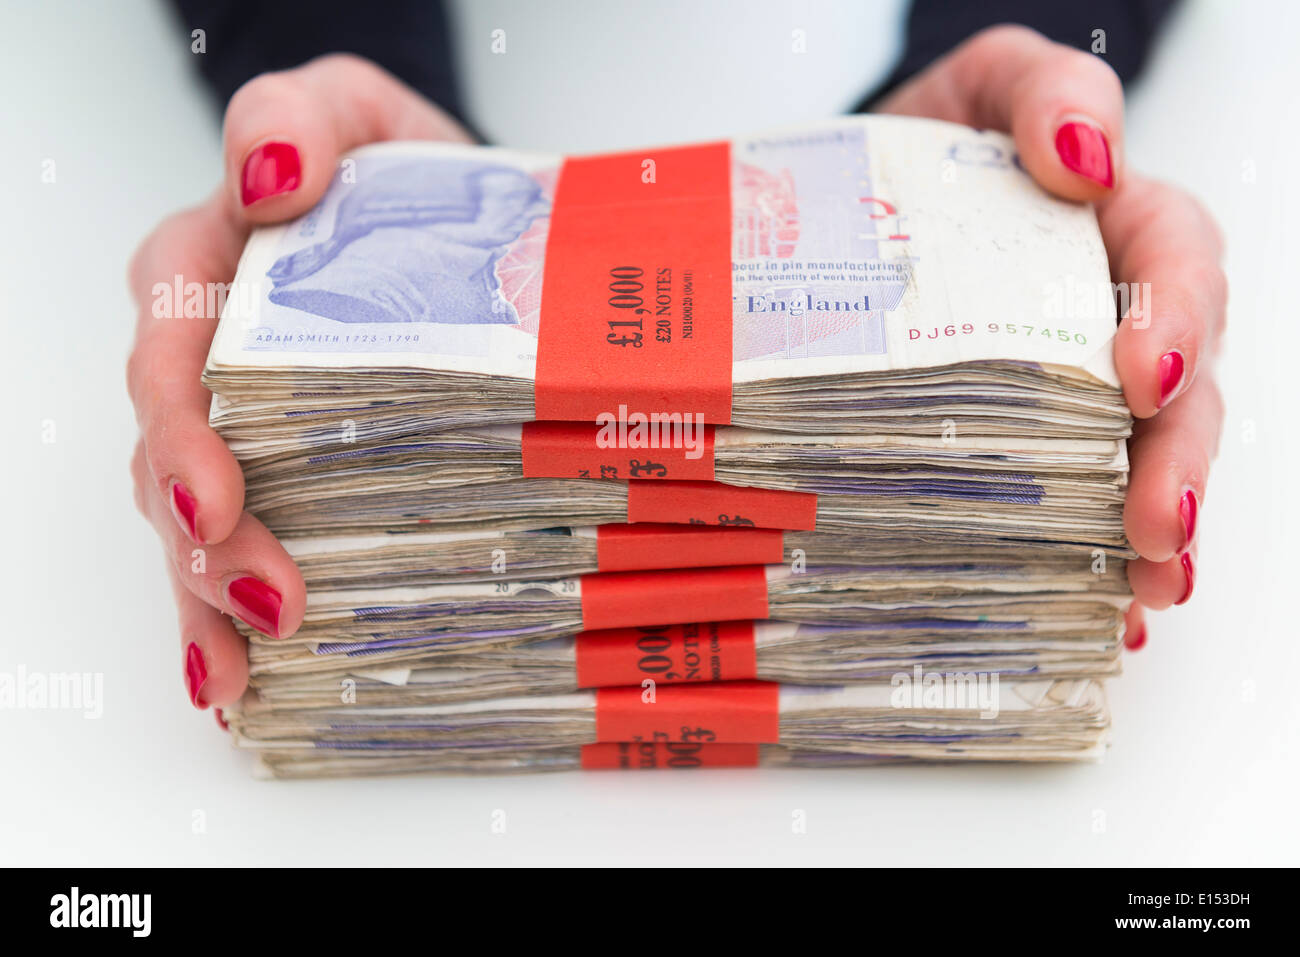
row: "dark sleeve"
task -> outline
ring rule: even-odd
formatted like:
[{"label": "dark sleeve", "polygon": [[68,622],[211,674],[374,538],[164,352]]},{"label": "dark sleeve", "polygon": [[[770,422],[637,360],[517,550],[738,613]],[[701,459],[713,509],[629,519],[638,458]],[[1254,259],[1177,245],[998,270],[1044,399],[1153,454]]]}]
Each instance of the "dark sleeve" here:
[{"label": "dark sleeve", "polygon": [[1145,63],[1161,23],[1179,0],[973,0],[913,0],[907,20],[903,55],[887,79],[853,110],[867,113],[875,103],[976,32],[990,26],[1012,23],[1030,27],[1057,42],[1092,53],[1095,30],[1105,30],[1105,53],[1100,55],[1117,73],[1126,86],[1137,76]]},{"label": "dark sleeve", "polygon": [[448,20],[442,3],[437,0],[315,0],[311,4],[285,3],[278,0],[168,0],[187,33],[204,29],[206,51],[193,59],[222,111],[230,97],[244,82],[263,72],[291,68],[322,54],[338,52],[353,53],[372,60],[460,120],[466,122],[453,62]]}]

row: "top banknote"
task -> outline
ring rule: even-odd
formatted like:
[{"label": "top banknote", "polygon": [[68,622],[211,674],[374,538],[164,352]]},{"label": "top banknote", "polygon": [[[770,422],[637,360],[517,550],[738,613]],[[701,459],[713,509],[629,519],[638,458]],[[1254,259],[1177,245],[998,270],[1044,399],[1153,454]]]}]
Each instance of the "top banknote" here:
[{"label": "top banknote", "polygon": [[798,432],[876,431],[911,414],[968,421],[995,433],[1086,411],[1093,435],[1123,436],[1128,426],[1111,354],[1117,313],[1104,250],[1092,208],[1053,199],[1031,181],[1006,135],[927,120],[861,115],[715,143],[569,158],[491,148],[420,142],[373,144],[345,157],[322,201],[301,219],[254,232],[243,255],[209,357],[204,381],[218,394],[212,421],[230,435],[255,441],[310,443],[368,408],[361,430],[380,435],[464,425],[551,419],[590,421],[600,414],[702,414],[703,421]]}]

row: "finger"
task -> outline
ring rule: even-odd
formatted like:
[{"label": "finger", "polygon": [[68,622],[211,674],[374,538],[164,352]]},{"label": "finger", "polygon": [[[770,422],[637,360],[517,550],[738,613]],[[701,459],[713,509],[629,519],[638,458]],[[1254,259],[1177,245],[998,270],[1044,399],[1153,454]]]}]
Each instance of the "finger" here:
[{"label": "finger", "polygon": [[1192,385],[1203,356],[1213,355],[1226,322],[1227,284],[1221,267],[1222,241],[1218,227],[1197,201],[1180,190],[1135,177],[1098,208],[1100,227],[1111,258],[1112,273],[1129,302],[1115,339],[1115,361],[1129,407],[1137,417],[1149,417]]},{"label": "finger", "polygon": [[1218,450],[1224,411],[1221,397],[1211,376],[1200,378],[1189,391],[1154,418],[1139,421],[1129,442],[1130,480],[1124,511],[1125,532],[1132,547],[1144,558],[1161,564],[1184,552],[1194,540],[1205,498],[1208,469]]},{"label": "finger", "polygon": [[181,641],[182,670],[185,687],[192,705],[201,710],[213,705],[220,707],[237,701],[246,690],[248,678],[247,641],[236,630],[226,616],[200,599],[182,584],[174,567],[168,567],[177,606]]},{"label": "finger", "polygon": [[1023,26],[999,26],[980,32],[918,76],[882,104],[883,111],[935,118],[1011,132],[1024,167],[1042,187],[1061,197],[1079,201],[1100,200],[1120,182],[1124,150],[1122,84],[1113,70],[1100,58],[1054,42]]},{"label": "finger", "polygon": [[207,424],[211,395],[199,381],[216,324],[216,284],[232,279],[247,229],[227,215],[218,197],[200,207],[169,218],[142,245],[131,262],[129,278],[138,309],[136,341],[127,365],[127,384],[143,436],[152,485],[169,505],[177,525],[194,543],[220,542],[233,530],[243,509],[243,479],[241,469],[224,442]]},{"label": "finger", "polygon": [[1135,600],[1130,605],[1125,615],[1124,645],[1127,650],[1135,652],[1145,646],[1147,639],[1147,634],[1144,609],[1140,602]]},{"label": "finger", "polygon": [[299,68],[255,77],[236,92],[227,108],[224,133],[227,190],[233,209],[242,210],[249,222],[268,223],[301,215],[317,202],[325,192],[343,152],[367,143],[395,139],[430,139],[471,142],[469,135],[448,115],[369,61],[350,55],[336,54],[318,58]]},{"label": "finger", "polygon": [[1175,604],[1180,605],[1186,603],[1192,596],[1196,580],[1196,545],[1175,558],[1162,562],[1155,562],[1142,558],[1130,561],[1127,566],[1129,581],[1134,593],[1135,601],[1150,609],[1161,610]]},{"label": "finger", "polygon": [[[298,568],[269,530],[250,514],[244,513],[231,535],[220,544],[197,547],[172,522],[165,501],[154,494],[146,495],[149,517],[159,534],[177,581],[191,594],[213,608],[234,616],[271,638],[287,637],[299,628],[305,608],[305,587]],[[138,453],[133,466],[137,483],[148,483],[147,465]]]}]

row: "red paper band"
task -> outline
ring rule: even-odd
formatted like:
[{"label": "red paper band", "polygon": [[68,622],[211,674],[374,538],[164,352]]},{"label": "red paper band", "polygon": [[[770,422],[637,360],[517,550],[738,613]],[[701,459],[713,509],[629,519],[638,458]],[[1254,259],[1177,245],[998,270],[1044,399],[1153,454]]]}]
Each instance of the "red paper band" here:
[{"label": "red paper band", "polygon": [[582,632],[576,636],[575,646],[577,683],[580,688],[638,685],[647,678],[664,684],[754,679],[756,675],[756,653],[753,623],[748,621],[727,621]]},{"label": "red paper band", "polygon": [[624,405],[633,413],[699,413],[711,424],[730,422],[732,359],[730,150],[727,142],[566,160],[561,169],[546,247],[535,375],[535,419],[592,422]]},{"label": "red paper band", "polygon": [[816,527],[817,497],[812,493],[731,486],[715,482],[686,481],[665,483],[630,481],[628,492],[628,523],[650,522],[759,527],[792,530],[812,530]]},{"label": "red paper band", "polygon": [[596,691],[597,741],[644,741],[656,743],[680,742],[705,744],[716,743],[776,743],[779,739],[779,685],[772,682],[743,681],[712,684],[659,686],[654,690],[653,703],[644,698],[650,693],[638,687],[601,688]]},{"label": "red paper band", "polygon": [[765,570],[763,566],[736,566],[738,567],[605,573],[583,576],[581,580],[581,605],[584,631],[648,625],[682,624],[701,621],[763,619],[769,616]]},{"label": "red paper band", "polygon": [[688,744],[680,743],[658,744],[647,742],[617,742],[584,745],[581,750],[581,767],[588,770],[613,769],[689,769],[711,767],[757,767],[759,762],[760,748],[758,744]]},{"label": "red paper band", "polygon": [[637,525],[602,525],[597,528],[597,562],[599,572],[615,571],[780,563],[784,560],[783,534],[780,530],[763,528],[721,528],[646,523]]},{"label": "red paper band", "polygon": [[[605,426],[565,422],[530,422],[523,425],[521,435],[523,477],[619,479],[678,479],[711,480],[714,475],[714,428],[708,425],[683,434],[679,414],[675,425],[656,426],[636,435],[637,426],[619,422]],[[641,444],[639,439],[661,446],[657,448]],[[627,447],[627,442],[636,442],[639,447]],[[688,449],[685,436],[695,447]],[[610,440],[618,444],[601,447]]]}]

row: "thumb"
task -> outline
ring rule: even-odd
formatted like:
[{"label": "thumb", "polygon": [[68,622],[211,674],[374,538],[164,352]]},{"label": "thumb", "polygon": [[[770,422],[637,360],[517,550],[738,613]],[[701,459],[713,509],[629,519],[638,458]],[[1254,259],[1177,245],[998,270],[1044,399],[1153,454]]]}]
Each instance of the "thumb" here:
[{"label": "thumb", "polygon": [[344,152],[366,143],[396,139],[430,139],[471,143],[470,135],[447,114],[371,62],[354,56],[335,54],[319,58],[292,70],[260,75],[242,86],[230,100],[225,117],[224,140],[226,191],[232,205],[247,222],[258,224],[286,220],[306,212],[322,197]]},{"label": "thumb", "polygon": [[1120,179],[1123,154],[1123,89],[1116,73],[1096,56],[1053,42],[1026,27],[1000,26],[980,32],[896,91],[881,104],[880,111],[935,118],[1012,133],[1024,168],[1042,187],[1059,196],[1076,201],[1096,201],[1112,194]]}]

